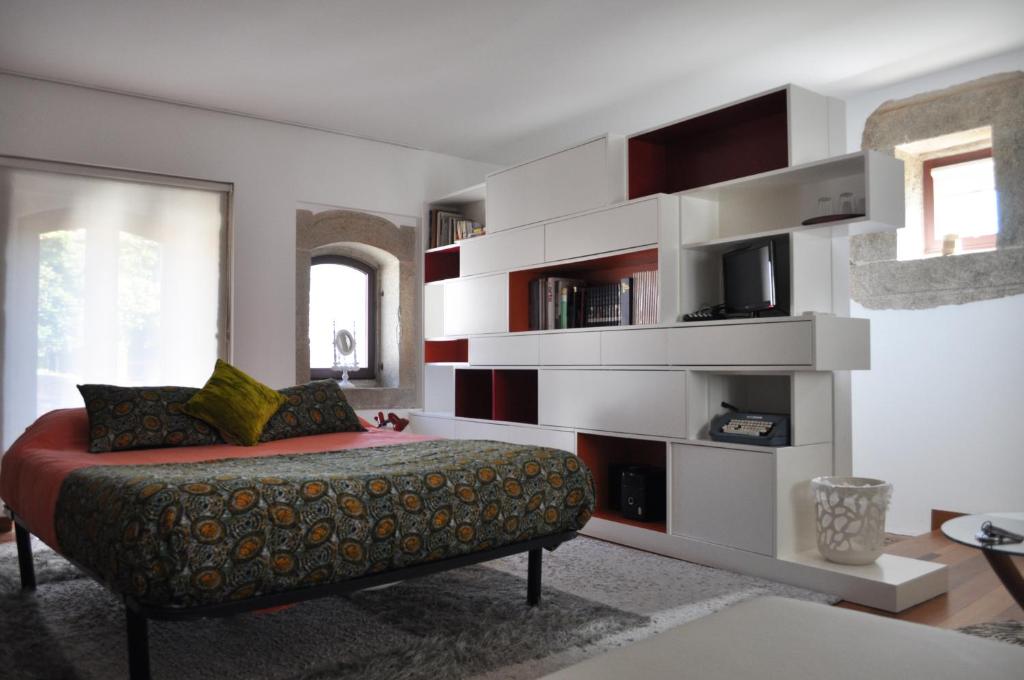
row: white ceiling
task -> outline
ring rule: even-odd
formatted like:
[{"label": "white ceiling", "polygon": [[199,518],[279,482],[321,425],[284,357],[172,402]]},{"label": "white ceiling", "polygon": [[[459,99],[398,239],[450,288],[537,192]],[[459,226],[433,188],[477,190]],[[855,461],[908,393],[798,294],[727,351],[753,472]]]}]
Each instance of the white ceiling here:
[{"label": "white ceiling", "polygon": [[345,0],[0,0],[0,70],[254,115],[497,163],[513,162],[606,131],[627,133],[788,82],[840,96],[1024,46],[1024,3],[1020,0],[861,0],[849,3],[826,0]]}]

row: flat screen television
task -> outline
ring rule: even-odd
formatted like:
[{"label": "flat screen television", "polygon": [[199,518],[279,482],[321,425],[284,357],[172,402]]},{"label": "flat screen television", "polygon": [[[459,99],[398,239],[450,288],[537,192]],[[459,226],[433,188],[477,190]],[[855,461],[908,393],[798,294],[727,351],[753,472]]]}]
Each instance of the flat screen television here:
[{"label": "flat screen television", "polygon": [[755,313],[774,309],[776,305],[775,260],[774,245],[771,241],[724,253],[722,259],[724,290],[724,303],[726,313]]}]

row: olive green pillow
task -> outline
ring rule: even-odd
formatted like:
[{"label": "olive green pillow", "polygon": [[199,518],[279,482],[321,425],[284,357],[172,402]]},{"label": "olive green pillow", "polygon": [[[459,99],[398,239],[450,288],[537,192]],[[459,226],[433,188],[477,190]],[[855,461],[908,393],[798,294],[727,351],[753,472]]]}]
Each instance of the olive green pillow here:
[{"label": "olive green pillow", "polygon": [[182,410],[189,415],[202,420],[219,430],[224,439],[232,443],[251,446],[258,442],[265,425],[286,400],[284,396],[224,361],[217,360],[215,370],[203,388],[184,404]]}]

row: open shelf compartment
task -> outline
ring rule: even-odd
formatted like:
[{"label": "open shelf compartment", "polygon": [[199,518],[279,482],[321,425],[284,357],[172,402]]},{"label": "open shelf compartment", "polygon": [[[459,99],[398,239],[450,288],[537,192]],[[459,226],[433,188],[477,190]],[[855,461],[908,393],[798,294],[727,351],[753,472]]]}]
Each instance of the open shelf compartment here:
[{"label": "open shelf compartment", "polygon": [[435,363],[464,363],[468,361],[468,340],[464,338],[449,340],[424,340],[424,362],[428,364]]},{"label": "open shelf compartment", "polygon": [[[770,373],[719,372],[714,371],[692,371],[688,374],[687,389],[687,439],[717,445],[709,436],[709,426],[712,418],[727,411],[722,402],[730,403],[744,412],[789,415],[790,440],[787,446],[800,446],[831,442],[833,437],[832,418],[832,373],[801,371]],[[763,447],[768,451],[775,447]]]},{"label": "open shelf compartment", "polygon": [[630,137],[628,144],[628,182],[630,199],[657,193],[674,193],[701,186],[785,167],[789,164],[789,144],[787,91],[783,89]]},{"label": "open shelf compartment", "polygon": [[569,262],[556,263],[534,268],[509,272],[508,276],[509,286],[508,306],[509,320],[508,332],[522,332],[531,330],[529,323],[530,281],[542,277],[561,277],[579,279],[592,283],[615,283],[640,271],[658,271],[658,248],[652,248]]},{"label": "open shelf compartment", "polygon": [[666,488],[661,491],[667,496],[667,444],[662,441],[582,433],[577,433],[577,454],[590,469],[593,477],[596,497],[595,517],[658,532],[666,532],[666,519],[648,522],[625,518],[617,508],[619,504],[615,497],[618,488],[613,482],[614,466],[637,465],[649,466],[661,471],[665,477]]},{"label": "open shelf compartment", "polygon": [[[903,162],[876,152],[866,151],[822,160],[693,189],[679,193],[682,230],[682,244],[686,246],[711,245],[760,235],[824,227],[849,225],[851,233],[863,233],[900,228],[904,223]],[[814,225],[803,225],[804,220],[821,216],[819,201],[828,198],[830,214],[845,213],[844,217]],[[842,193],[850,193],[853,198],[853,210],[841,210],[837,200]]]},{"label": "open shelf compartment", "polygon": [[483,369],[457,368],[454,373],[455,401],[454,408],[455,416],[475,419],[530,424],[538,424],[538,374],[536,369]]},{"label": "open shelf compartment", "polygon": [[427,251],[424,255],[424,282],[428,283],[450,279],[458,278],[460,274],[460,249],[458,245],[452,245]]}]

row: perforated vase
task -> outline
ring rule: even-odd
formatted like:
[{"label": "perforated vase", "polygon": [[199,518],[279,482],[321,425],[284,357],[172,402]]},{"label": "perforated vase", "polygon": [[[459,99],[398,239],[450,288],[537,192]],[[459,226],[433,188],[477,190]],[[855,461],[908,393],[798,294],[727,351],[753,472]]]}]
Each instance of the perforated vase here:
[{"label": "perforated vase", "polygon": [[882,480],[856,477],[818,477],[810,481],[815,501],[818,549],[825,558],[833,562],[856,565],[868,564],[876,560],[884,549],[885,518],[892,491],[892,485]]}]

